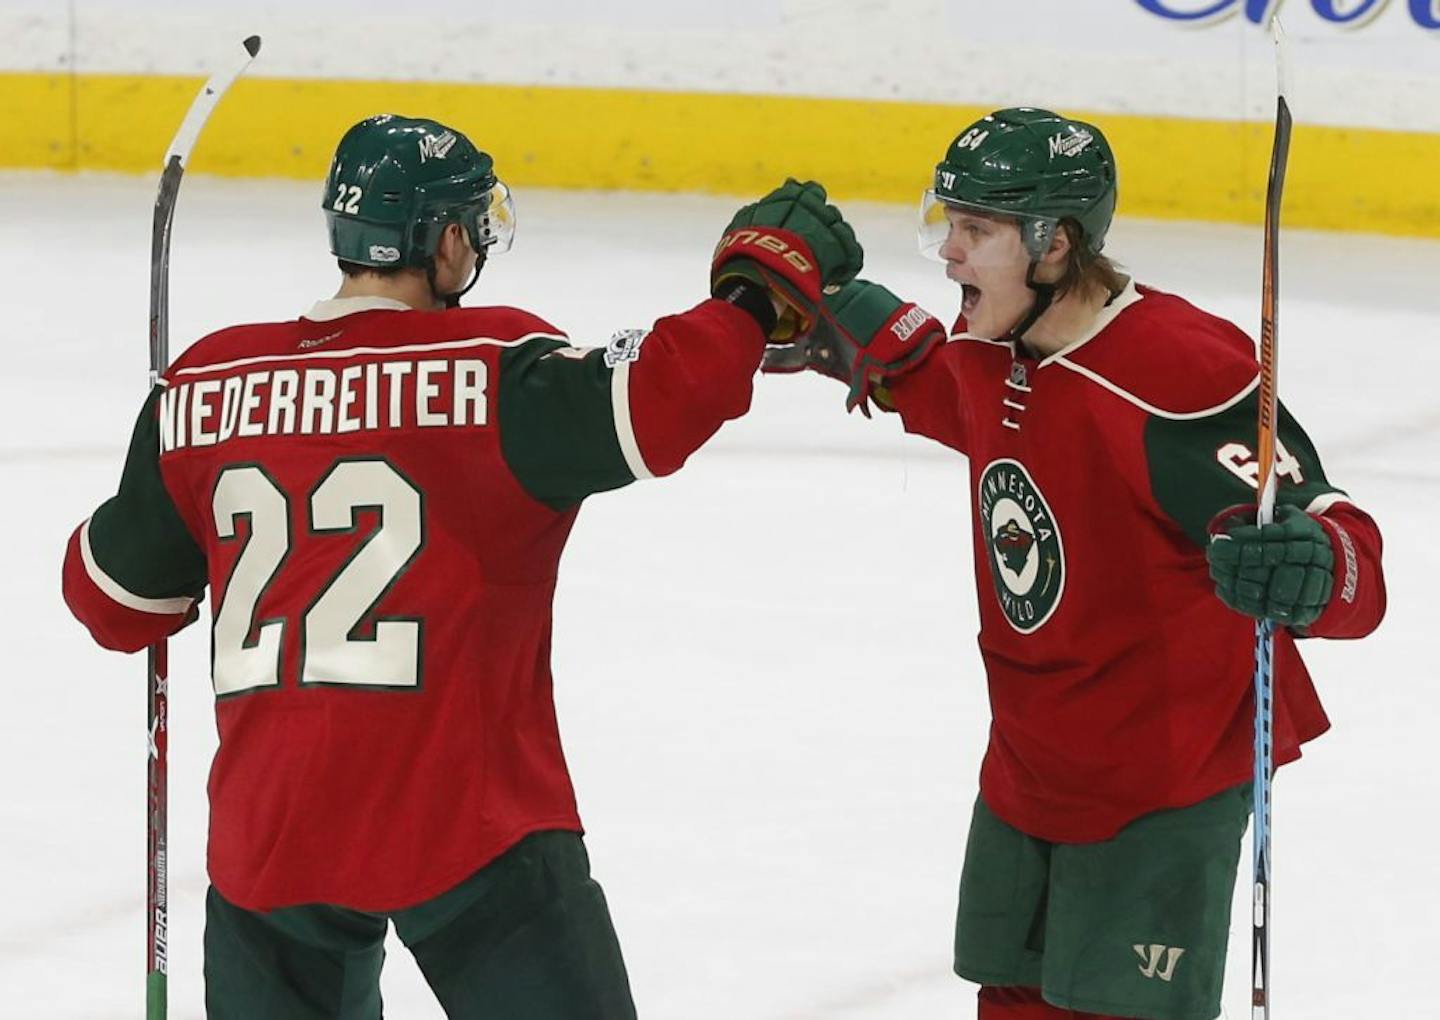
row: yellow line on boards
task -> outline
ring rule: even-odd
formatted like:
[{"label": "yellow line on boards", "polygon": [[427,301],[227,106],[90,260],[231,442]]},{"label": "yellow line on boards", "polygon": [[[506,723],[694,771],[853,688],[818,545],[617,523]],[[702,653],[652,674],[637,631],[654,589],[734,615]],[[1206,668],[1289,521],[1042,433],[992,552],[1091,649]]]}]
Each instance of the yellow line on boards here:
[{"label": "yellow line on boards", "polygon": [[[453,124],[494,155],[500,175],[513,185],[755,195],[789,175],[822,180],[839,199],[915,202],[951,137],[986,110],[970,105],[567,87],[250,78],[240,81],[218,110],[196,152],[192,170],[230,176],[321,179],[336,141],[349,124],[378,111],[428,116]],[[154,172],[201,79],[169,76],[0,73],[0,103],[9,120],[0,166]],[[1271,124],[1065,111],[1098,123],[1111,139],[1120,165],[1120,213],[1134,216],[1259,223],[1271,137]],[[1287,225],[1440,237],[1440,192],[1430,179],[1440,162],[1440,135],[1300,125],[1294,135],[1284,217]]]}]

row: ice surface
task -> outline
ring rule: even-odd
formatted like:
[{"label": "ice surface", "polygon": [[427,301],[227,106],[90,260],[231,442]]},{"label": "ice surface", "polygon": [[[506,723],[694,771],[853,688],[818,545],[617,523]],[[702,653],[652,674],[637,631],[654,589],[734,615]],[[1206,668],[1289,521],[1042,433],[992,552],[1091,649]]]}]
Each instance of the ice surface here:
[{"label": "ice surface", "polygon": [[[664,1020],[973,1017],[973,988],[948,973],[955,886],[989,713],[978,659],[964,462],[944,449],[901,434],[896,422],[844,415],[841,388],[820,378],[762,379],[749,417],[726,427],[679,475],[594,499],[583,512],[563,564],[554,641],[558,708],[597,877],[609,894],[642,1016]],[[133,418],[145,393],[148,241],[154,182],[135,178],[0,175],[6,369],[0,379],[0,521],[11,538],[0,611],[9,664],[0,730],[0,1015],[73,1020],[140,1016],[143,995],[144,689],[142,660],[101,652],[69,617],[59,597],[59,564],[67,532],[114,488]],[[1381,631],[1363,644],[1310,642],[1306,654],[1336,726],[1276,785],[1273,1010],[1281,1020],[1440,1015],[1433,979],[1440,891],[1433,879],[1440,785],[1431,751],[1440,699],[1433,635],[1440,561],[1433,507],[1440,501],[1440,320],[1435,312],[1440,243],[1292,232],[1285,235],[1281,392],[1321,448],[1330,476],[1377,516],[1386,535],[1392,609]],[[472,301],[522,305],[589,343],[701,299],[709,250],[735,203],[725,199],[522,191],[518,245],[489,268]],[[291,317],[334,289],[315,186],[192,179],[182,189],[172,264],[173,347],[236,321]],[[171,644],[171,1017],[200,1018],[205,773],[213,746],[205,630],[197,626]],[[1258,318],[1259,235],[1255,229],[1120,221],[1110,246],[1145,280],[1253,328]],[[913,210],[889,205],[847,208],[868,248],[867,272],[949,318],[957,297],[936,266],[913,255]],[[1249,1017],[1248,851],[1236,897],[1225,1015]],[[413,964],[397,944],[384,977],[389,1016],[440,1017]]]}]

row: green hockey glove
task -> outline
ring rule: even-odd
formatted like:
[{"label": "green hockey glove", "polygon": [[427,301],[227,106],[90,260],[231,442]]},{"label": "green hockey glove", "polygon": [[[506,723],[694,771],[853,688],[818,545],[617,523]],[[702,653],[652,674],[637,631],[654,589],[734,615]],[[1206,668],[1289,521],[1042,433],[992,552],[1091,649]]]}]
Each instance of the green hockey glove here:
[{"label": "green hockey glove", "polygon": [[770,374],[812,370],[847,383],[850,388],[846,403],[848,411],[858,407],[869,417],[869,401],[872,397],[883,410],[893,410],[883,388],[892,379],[916,368],[948,337],[939,321],[913,303],[904,301],[878,283],[857,279],[826,296],[815,327],[809,335],[792,345],[768,348],[761,369]]},{"label": "green hockey glove", "polygon": [[1306,627],[1319,617],[1332,597],[1334,553],[1327,531],[1316,518],[1295,506],[1283,505],[1276,508],[1274,523],[1256,526],[1254,505],[1243,505],[1225,510],[1210,523],[1211,540],[1206,553],[1218,597],[1229,607],[1247,615],[1297,627]]},{"label": "green hockey glove", "polygon": [[711,293],[722,297],[736,277],[761,284],[783,307],[777,324],[771,334],[771,340],[784,341],[806,333],[813,326],[823,289],[852,280],[863,263],[863,250],[837,208],[827,203],[826,191],[819,183],[788,180],[780,187],[736,212],[717,246],[712,260]]}]

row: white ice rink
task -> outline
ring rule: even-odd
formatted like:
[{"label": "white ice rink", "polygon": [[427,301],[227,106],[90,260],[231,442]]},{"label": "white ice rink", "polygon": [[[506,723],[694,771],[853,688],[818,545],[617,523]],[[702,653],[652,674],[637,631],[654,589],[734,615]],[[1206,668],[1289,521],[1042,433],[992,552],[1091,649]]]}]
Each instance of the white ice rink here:
[{"label": "white ice rink", "polygon": [[[597,877],[608,893],[642,1017],[664,1020],[886,1020],[973,1017],[974,988],[949,974],[955,887],[989,712],[977,650],[965,463],[956,454],[901,433],[897,421],[846,417],[838,384],[809,377],[760,380],[750,416],[731,424],[678,475],[593,499],[581,515],[562,568],[553,654],[560,719]],[[6,658],[0,739],[0,1018],[106,1020],[144,1013],[144,662],[100,651],[60,601],[59,569],[67,533],[113,489],[146,383],[147,264],[153,179],[0,175],[0,256],[5,364],[0,380],[0,524],[8,537],[0,604]],[[1292,232],[1284,240],[1281,392],[1325,457],[1329,477],[1375,514],[1386,537],[1391,611],[1380,631],[1365,643],[1309,642],[1304,649],[1335,726],[1276,784],[1273,999],[1276,1020],[1440,1017],[1437,732],[1440,714],[1435,608],[1440,602],[1440,243]],[[520,191],[517,246],[490,266],[469,303],[519,304],[591,344],[702,298],[710,249],[736,202],[709,198]],[[173,350],[222,325],[294,316],[335,288],[316,186],[195,179],[182,188],[171,277]],[[200,1018],[205,774],[214,743],[204,626],[171,643],[171,1017]],[[1257,229],[1119,221],[1109,247],[1145,282],[1176,291],[1254,331],[1258,319],[1260,240]],[[957,298],[938,267],[914,255],[912,208],[850,205],[872,275],[949,319]],[[1249,1017],[1248,850],[1234,912],[1225,1016]],[[395,944],[384,978],[389,1017],[440,1017],[408,955]]]}]

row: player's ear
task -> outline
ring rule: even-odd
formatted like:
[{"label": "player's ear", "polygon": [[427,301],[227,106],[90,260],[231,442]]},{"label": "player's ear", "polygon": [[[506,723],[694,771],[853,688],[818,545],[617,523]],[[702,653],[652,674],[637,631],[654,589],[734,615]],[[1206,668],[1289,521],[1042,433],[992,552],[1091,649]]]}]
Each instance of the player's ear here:
[{"label": "player's ear", "polygon": [[439,253],[446,262],[455,262],[462,258],[469,246],[469,240],[462,225],[453,222],[448,224],[443,228],[439,243]]},{"label": "player's ear", "polygon": [[1057,226],[1053,233],[1049,249],[1041,261],[1049,264],[1063,266],[1070,256],[1072,245],[1070,234],[1063,226]]}]

